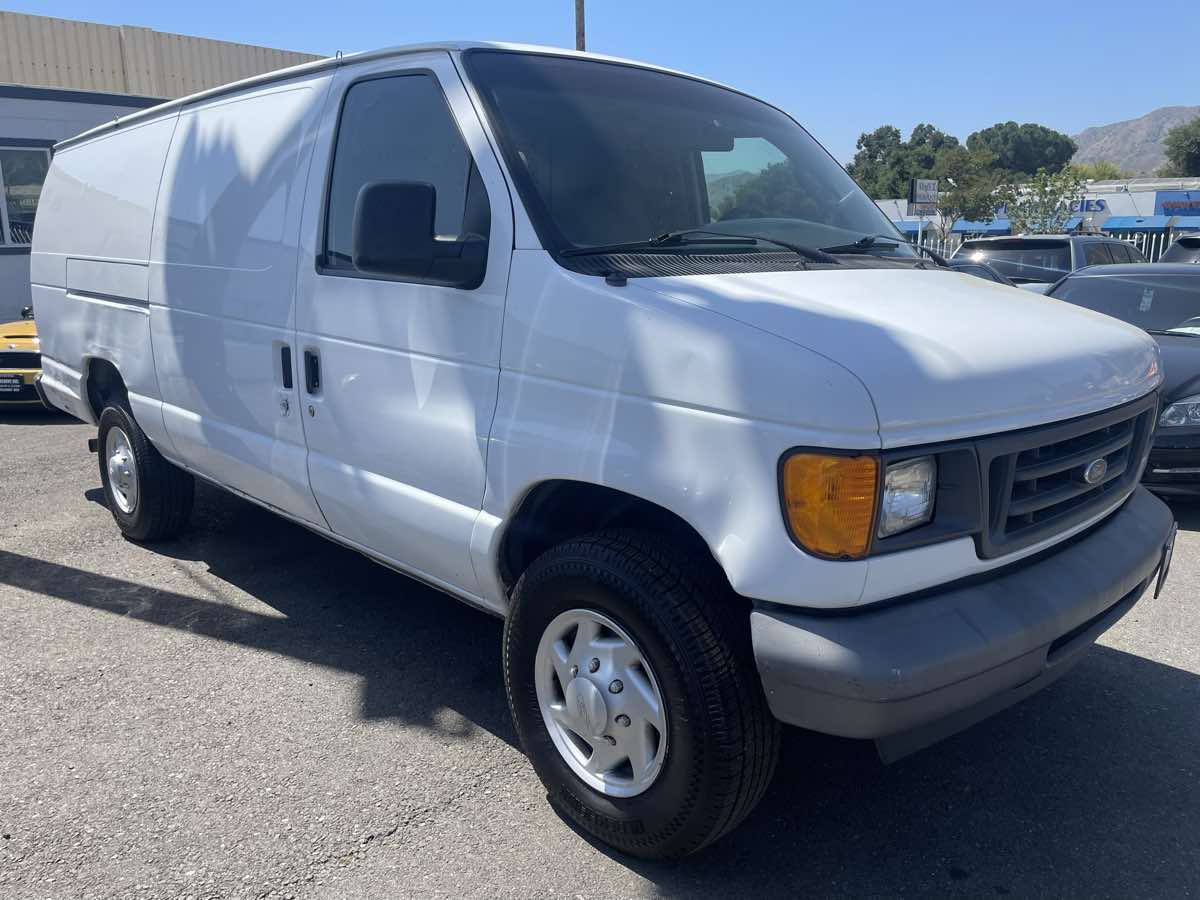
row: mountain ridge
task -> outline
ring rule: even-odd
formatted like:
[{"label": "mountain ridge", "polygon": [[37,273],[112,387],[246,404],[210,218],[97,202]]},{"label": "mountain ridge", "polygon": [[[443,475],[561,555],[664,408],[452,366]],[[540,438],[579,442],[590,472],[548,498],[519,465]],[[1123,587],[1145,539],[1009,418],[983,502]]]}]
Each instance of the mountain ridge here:
[{"label": "mountain ridge", "polygon": [[1167,106],[1158,108],[1136,118],[1087,128],[1072,137],[1079,147],[1072,161],[1078,163],[1107,160],[1135,174],[1151,175],[1167,161],[1163,139],[1170,129],[1200,116],[1200,106]]}]

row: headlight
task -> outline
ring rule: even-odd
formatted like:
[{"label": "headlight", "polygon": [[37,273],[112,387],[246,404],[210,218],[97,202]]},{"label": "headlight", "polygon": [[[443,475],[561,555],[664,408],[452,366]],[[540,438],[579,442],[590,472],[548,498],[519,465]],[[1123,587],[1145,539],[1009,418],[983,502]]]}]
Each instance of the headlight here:
[{"label": "headlight", "polygon": [[879,460],[871,455],[854,456],[806,452],[795,452],[785,458],[781,472],[781,490],[786,520],[794,540],[805,549],[825,557],[857,559],[866,555],[875,521],[878,492]]},{"label": "headlight", "polygon": [[1200,394],[1178,400],[1169,404],[1160,415],[1159,424],[1165,427],[1175,427],[1191,425],[1200,425]]},{"label": "headlight", "polygon": [[877,534],[881,539],[931,521],[936,487],[936,464],[934,458],[926,456],[897,463],[888,466],[885,473],[882,503]]}]

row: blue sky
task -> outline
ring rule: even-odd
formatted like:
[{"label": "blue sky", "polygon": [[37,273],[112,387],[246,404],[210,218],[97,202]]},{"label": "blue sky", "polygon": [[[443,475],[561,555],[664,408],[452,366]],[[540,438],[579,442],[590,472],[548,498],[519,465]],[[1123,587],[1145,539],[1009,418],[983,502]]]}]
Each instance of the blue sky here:
[{"label": "blue sky", "polygon": [[[1188,63],[1194,44],[1197,0],[1170,0],[1144,5],[1106,0],[1090,3],[1023,2],[939,4],[922,10],[905,3],[809,3],[799,0],[654,2],[630,0],[588,0],[588,50],[652,61],[727,82],[776,103],[797,118],[842,161],[850,160],[858,134],[889,122],[906,132],[924,120],[960,137],[998,121],[1038,122],[1072,134],[1088,126],[1135,117],[1162,105],[1200,105],[1200,85]],[[443,2],[288,0],[165,2],[158,0],[27,2],[7,0],[6,9],[162,30],[319,53],[358,50],[418,41],[460,38],[506,40],[561,46],[573,46],[573,0],[447,0]]]}]

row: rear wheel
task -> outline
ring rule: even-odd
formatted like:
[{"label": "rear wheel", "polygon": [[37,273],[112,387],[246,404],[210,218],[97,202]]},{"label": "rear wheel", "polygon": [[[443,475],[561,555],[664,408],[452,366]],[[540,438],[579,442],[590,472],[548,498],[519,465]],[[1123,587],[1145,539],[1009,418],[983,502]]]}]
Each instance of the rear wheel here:
[{"label": "rear wheel", "polygon": [[190,474],[167,462],[148,440],[127,409],[112,404],[104,409],[99,420],[98,448],[100,473],[108,507],[123,534],[132,540],[146,542],[173,538],[185,527],[191,512],[194,496],[194,479]]},{"label": "rear wheel", "polygon": [[504,653],[506,687],[518,734],[554,805],[578,826],[618,849],[645,857],[680,857],[713,842],[738,824],[756,806],[772,776],[778,752],[778,725],[767,710],[750,647],[747,611],[729,589],[710,557],[661,537],[628,532],[600,532],[555,547],[536,560],[518,582],[505,630]]}]

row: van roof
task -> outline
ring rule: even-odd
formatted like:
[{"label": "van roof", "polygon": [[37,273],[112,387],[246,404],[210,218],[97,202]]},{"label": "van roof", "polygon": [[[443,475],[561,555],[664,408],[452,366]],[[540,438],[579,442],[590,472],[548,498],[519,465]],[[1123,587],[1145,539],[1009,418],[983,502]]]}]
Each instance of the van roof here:
[{"label": "van roof", "polygon": [[678,75],[733,90],[737,89],[699,76],[630,59],[554,47],[512,43],[476,41],[450,41],[396,46],[376,50],[342,54],[265,73],[175,99],[119,117],[56,143],[53,149],[57,151],[119,129],[127,125],[141,121],[148,121],[173,109],[179,109],[191,104],[249,88],[349,65],[395,56],[401,56],[433,51],[455,53],[473,49],[497,49],[523,53],[569,57],[617,63]]}]

